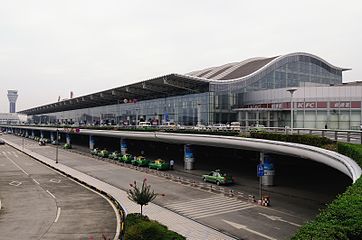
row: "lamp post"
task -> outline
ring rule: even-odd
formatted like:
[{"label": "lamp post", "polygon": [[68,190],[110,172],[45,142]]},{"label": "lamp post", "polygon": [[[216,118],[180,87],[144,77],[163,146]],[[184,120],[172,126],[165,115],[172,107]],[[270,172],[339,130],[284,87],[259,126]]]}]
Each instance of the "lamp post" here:
[{"label": "lamp post", "polygon": [[291,94],[291,101],[290,99],[291,105],[291,109],[290,107],[291,111],[290,113],[291,115],[291,134],[293,134],[293,125],[294,121],[293,116],[294,118],[293,114],[294,115],[293,109],[294,111],[293,106],[293,96],[294,92],[298,89],[296,88],[291,88],[286,90]]},{"label": "lamp post", "polygon": [[58,147],[59,143],[59,134],[58,125],[57,123],[56,136],[56,155],[55,162],[57,165],[58,161],[58,149],[59,145]]}]

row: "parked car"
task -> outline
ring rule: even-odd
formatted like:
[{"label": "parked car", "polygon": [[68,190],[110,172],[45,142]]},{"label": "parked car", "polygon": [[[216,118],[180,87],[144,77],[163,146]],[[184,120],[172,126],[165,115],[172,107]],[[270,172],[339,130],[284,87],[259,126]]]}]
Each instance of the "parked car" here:
[{"label": "parked car", "polygon": [[100,157],[107,158],[109,154],[109,153],[106,149],[104,149],[102,150],[98,153],[99,158]]},{"label": "parked car", "polygon": [[227,125],[225,124],[217,123],[219,124],[215,124],[207,126],[207,129],[214,131],[223,131],[227,130]]},{"label": "parked car", "polygon": [[120,156],[120,153],[117,151],[112,152],[111,154],[109,154],[108,158],[116,160],[118,160]]},{"label": "parked car", "polygon": [[63,147],[65,149],[71,149],[72,148],[71,144],[65,143]]},{"label": "parked car", "polygon": [[123,155],[122,156],[120,160],[126,163],[131,163],[131,162],[133,158],[134,157],[130,154],[127,153]]},{"label": "parked car", "polygon": [[153,169],[162,170],[168,170],[170,166],[168,165],[170,164],[161,159],[156,159],[158,160],[151,161],[149,164],[149,168]]},{"label": "parked car", "polygon": [[132,164],[134,165],[141,166],[148,166],[149,162],[149,160],[142,156],[138,156],[137,158],[132,160]]},{"label": "parked car", "polygon": [[45,146],[45,142],[46,143],[44,139],[41,139],[39,142],[39,146]]},{"label": "parked car", "polygon": [[97,148],[93,148],[95,149],[91,150],[91,155],[95,155],[98,156],[98,153],[101,151]]},{"label": "parked car", "polygon": [[193,130],[195,130],[200,131],[208,129],[207,128],[205,125],[199,124],[195,126],[194,125]]},{"label": "parked car", "polygon": [[216,170],[210,172],[210,173],[202,175],[202,178],[204,182],[212,182],[218,184],[216,185],[227,184],[231,184],[234,182],[232,176],[223,172],[222,172],[218,169]]},{"label": "parked car", "polygon": [[1,139],[0,140],[0,145],[4,145],[5,143],[5,141]]},{"label": "parked car", "polygon": [[231,122],[230,126],[229,127],[230,130],[233,131],[240,131],[241,127],[240,129],[240,122]]},{"label": "parked car", "polygon": [[265,132],[266,130],[264,125],[257,124],[255,125],[251,127],[250,127],[249,131],[254,132]]}]

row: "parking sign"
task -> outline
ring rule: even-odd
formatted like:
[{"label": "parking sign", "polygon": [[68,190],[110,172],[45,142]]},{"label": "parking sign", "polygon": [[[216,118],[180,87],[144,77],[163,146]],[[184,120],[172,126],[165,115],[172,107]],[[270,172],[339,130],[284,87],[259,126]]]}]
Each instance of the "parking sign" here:
[{"label": "parking sign", "polygon": [[257,176],[259,177],[264,176],[264,168],[263,164],[258,164],[257,167]]}]

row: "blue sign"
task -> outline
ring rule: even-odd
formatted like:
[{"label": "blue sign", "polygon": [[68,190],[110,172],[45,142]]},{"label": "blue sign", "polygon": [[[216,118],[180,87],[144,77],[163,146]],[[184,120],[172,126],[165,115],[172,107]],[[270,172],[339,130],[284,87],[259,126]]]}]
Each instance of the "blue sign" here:
[{"label": "blue sign", "polygon": [[264,168],[263,164],[258,164],[257,167],[257,176],[259,177],[264,176]]}]

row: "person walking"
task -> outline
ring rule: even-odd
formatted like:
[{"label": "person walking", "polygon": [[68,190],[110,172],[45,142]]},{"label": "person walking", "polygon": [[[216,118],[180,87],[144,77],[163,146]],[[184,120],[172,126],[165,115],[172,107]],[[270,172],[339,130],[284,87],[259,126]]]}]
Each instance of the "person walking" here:
[{"label": "person walking", "polygon": [[170,170],[173,170],[174,162],[174,160],[170,160]]}]

